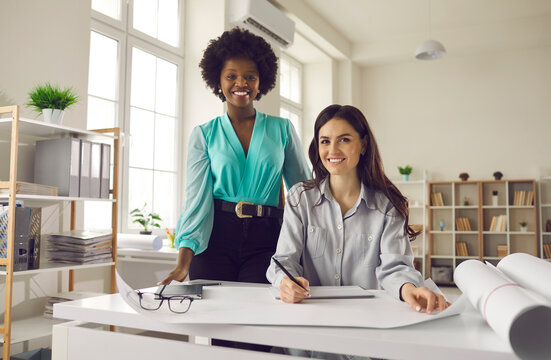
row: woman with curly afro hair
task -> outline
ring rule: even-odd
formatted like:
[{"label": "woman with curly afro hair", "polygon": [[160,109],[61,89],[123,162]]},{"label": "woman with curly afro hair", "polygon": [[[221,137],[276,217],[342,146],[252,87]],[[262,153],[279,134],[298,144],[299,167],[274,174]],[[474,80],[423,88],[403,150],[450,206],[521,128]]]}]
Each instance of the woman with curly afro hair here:
[{"label": "woman with curly afro hair", "polygon": [[289,120],[259,112],[254,108],[254,101],[258,100],[275,86],[277,71],[277,58],[269,44],[262,38],[240,28],[235,28],[225,32],[219,37],[210,41],[199,64],[205,84],[222,101],[227,103],[227,112],[204,124],[196,127],[191,134],[188,146],[186,196],[184,209],[178,221],[175,243],[179,251],[177,267],[160,283],[167,284],[174,280],[183,281],[189,275],[191,279],[206,279],[245,282],[268,283],[265,274],[276,248],[283,211],[277,207],[279,202],[282,177],[288,189],[296,183],[312,178],[297,134]]}]

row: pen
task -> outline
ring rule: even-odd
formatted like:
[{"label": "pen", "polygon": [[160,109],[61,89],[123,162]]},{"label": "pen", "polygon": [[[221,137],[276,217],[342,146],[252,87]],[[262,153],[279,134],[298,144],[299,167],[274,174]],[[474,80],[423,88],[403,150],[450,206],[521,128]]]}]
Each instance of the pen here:
[{"label": "pen", "polygon": [[308,291],[308,290],[303,287],[289,271],[275,258],[273,256],[272,258],[275,263],[289,278],[292,281],[305,290]]}]

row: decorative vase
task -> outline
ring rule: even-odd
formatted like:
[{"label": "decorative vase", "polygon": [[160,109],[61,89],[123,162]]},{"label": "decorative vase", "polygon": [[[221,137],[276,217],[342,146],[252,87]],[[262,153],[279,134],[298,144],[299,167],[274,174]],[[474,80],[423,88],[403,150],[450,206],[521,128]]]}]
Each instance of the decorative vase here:
[{"label": "decorative vase", "polygon": [[64,111],[63,110],[55,109],[42,109],[42,111],[43,117],[45,122],[60,125],[62,122]]},{"label": "decorative vase", "polygon": [[175,234],[167,234],[168,243],[168,247],[171,248],[175,248],[174,239],[175,241]]},{"label": "decorative vase", "polygon": [[408,181],[409,179],[409,174],[402,174],[402,180],[404,181]]},{"label": "decorative vase", "polygon": [[521,232],[527,232],[527,227],[525,226],[521,226],[520,229]]},{"label": "decorative vase", "polygon": [[497,195],[493,195],[492,198],[492,205],[494,206],[498,206],[498,197]]}]

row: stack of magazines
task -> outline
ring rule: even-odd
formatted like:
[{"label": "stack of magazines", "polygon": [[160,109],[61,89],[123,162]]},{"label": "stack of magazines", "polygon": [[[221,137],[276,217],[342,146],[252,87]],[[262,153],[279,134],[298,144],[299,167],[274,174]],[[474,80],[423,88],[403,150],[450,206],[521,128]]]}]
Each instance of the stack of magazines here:
[{"label": "stack of magazines", "polygon": [[53,305],[57,303],[69,301],[98,296],[104,295],[104,294],[92,292],[82,292],[73,291],[69,292],[65,292],[57,294],[53,296],[48,297],[47,303],[45,305],[44,318],[53,319]]},{"label": "stack of magazines", "polygon": [[70,231],[49,235],[46,255],[50,262],[56,262],[76,264],[87,264],[107,262],[112,262],[112,234],[78,230],[72,230]]}]

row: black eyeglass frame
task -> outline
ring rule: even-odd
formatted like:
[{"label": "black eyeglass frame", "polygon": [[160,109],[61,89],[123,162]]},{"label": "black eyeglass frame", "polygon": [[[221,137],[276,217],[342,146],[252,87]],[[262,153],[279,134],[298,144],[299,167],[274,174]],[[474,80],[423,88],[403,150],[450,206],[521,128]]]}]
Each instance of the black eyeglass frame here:
[{"label": "black eyeglass frame", "polygon": [[[139,297],[140,305],[142,309],[150,311],[155,311],[159,309],[162,305],[165,299],[167,300],[169,309],[171,312],[179,314],[183,314],[189,311],[194,300],[194,298],[192,297],[179,295],[171,296],[166,297],[162,295],[157,293],[147,292],[141,292],[140,290],[136,290]],[[159,305],[155,308],[147,308],[142,305],[143,294],[150,294],[155,296],[153,300],[160,300]],[[174,311],[170,305],[171,300],[189,300],[189,305],[185,311]]]}]

